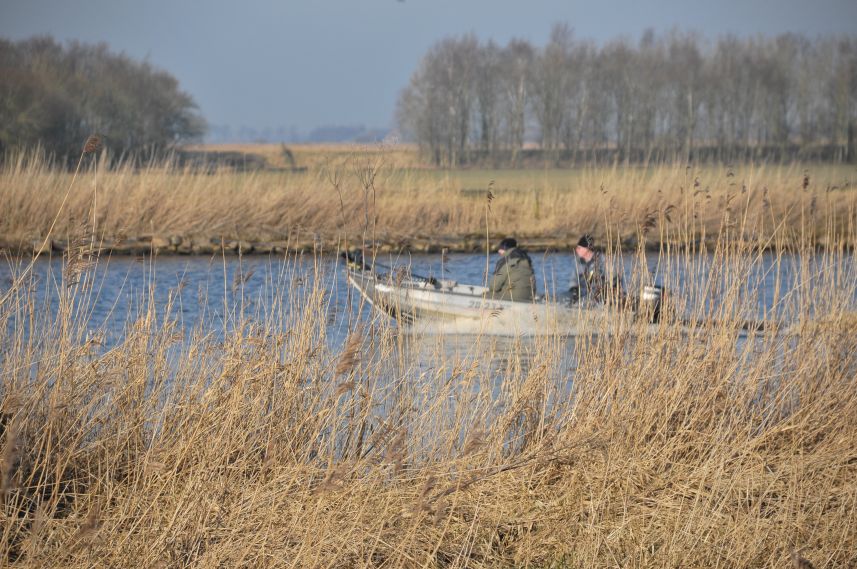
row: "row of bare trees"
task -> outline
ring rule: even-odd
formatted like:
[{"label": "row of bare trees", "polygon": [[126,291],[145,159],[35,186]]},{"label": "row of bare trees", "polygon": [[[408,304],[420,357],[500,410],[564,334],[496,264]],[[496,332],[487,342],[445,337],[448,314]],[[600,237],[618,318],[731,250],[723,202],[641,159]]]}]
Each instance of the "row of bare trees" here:
[{"label": "row of bare trees", "polygon": [[504,47],[469,36],[446,38],[430,48],[398,100],[397,121],[402,132],[421,146],[435,164],[452,166],[472,162],[519,165],[528,155],[560,162],[612,160],[631,161],[691,160],[814,159],[840,161],[855,161],[855,128],[857,124],[857,36],[810,39],[797,34],[748,38],[725,36],[712,43],[696,35],[673,32],[659,36],[648,30],[636,45],[620,39],[601,46],[576,39],[568,25],[556,24],[546,45],[540,49],[523,40],[513,40]]},{"label": "row of bare trees", "polygon": [[115,155],[134,153],[143,158],[171,148],[176,144],[199,136],[204,132],[205,124],[192,98],[180,89],[177,80],[168,73],[123,55],[110,52],[106,45],[88,45],[75,42],[63,45],[47,36],[15,42],[0,39],[0,159],[11,151],[39,146],[58,159],[72,159],[79,155],[82,142],[92,133],[99,133]]}]

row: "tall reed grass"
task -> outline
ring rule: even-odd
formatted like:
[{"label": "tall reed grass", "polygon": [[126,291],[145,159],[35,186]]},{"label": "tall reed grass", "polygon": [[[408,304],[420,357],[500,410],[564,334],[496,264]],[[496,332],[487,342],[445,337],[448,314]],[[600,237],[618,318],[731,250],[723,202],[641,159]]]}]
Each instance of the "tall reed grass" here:
[{"label": "tall reed grass", "polygon": [[[730,222],[740,230],[737,236],[748,241],[770,240],[779,227],[779,239],[814,241],[822,245],[832,230],[824,224],[834,219],[839,240],[857,205],[857,169],[819,165],[709,167],[589,168],[570,170],[493,171],[489,170],[437,171],[398,167],[384,162],[384,154],[355,151],[348,157],[322,163],[304,173],[265,172],[239,173],[223,170],[210,174],[162,163],[139,168],[128,162],[100,168],[98,179],[98,207],[93,222],[102,238],[112,241],[151,235],[192,238],[261,241],[315,239],[331,245],[364,229],[364,181],[357,176],[341,176],[342,184],[330,183],[339,174],[372,170],[377,199],[373,205],[375,238],[394,243],[415,239],[470,239],[477,250],[486,231],[482,200],[490,183],[493,195],[490,233],[574,241],[583,230],[605,239],[608,218],[617,237],[626,239],[651,226],[651,219],[661,219],[681,231],[682,240],[716,240],[725,211],[730,213]],[[27,244],[45,237],[66,193],[71,175],[55,169],[37,154],[23,154],[7,162],[0,174],[0,240],[12,245]],[[93,190],[86,184],[76,184],[57,221],[54,238],[65,240],[90,213]],[[85,167],[95,169],[95,158],[85,161]],[[660,235],[656,231],[646,233],[651,242]]]},{"label": "tall reed grass", "polygon": [[[180,318],[181,286],[160,306],[150,292],[130,314],[120,341],[104,346],[88,314],[98,288],[91,264],[64,271],[53,289],[58,308],[47,310],[32,279],[17,281],[0,306],[0,417],[0,560],[22,567],[69,566],[521,567],[780,566],[805,558],[820,568],[857,564],[857,337],[854,333],[857,278],[838,211],[828,210],[829,246],[821,260],[809,240],[795,245],[792,237],[810,228],[788,226],[786,212],[773,208],[764,217],[721,212],[715,246],[699,256],[691,231],[672,227],[663,208],[646,231],[675,231],[680,253],[664,248],[661,263],[681,262],[706,285],[678,311],[700,310],[691,327],[668,316],[654,335],[631,318],[610,336],[563,338],[561,332],[538,339],[411,337],[404,330],[350,311],[341,321],[349,335],[331,340],[331,275],[322,259],[291,260],[270,273],[258,303],[242,295],[244,276],[235,278],[223,306],[203,307],[201,321],[184,327]],[[149,219],[195,219],[167,200],[200,200],[200,216],[211,215],[236,178],[152,170],[142,175],[129,171],[99,172],[99,228],[134,211],[116,201],[128,198]],[[766,270],[757,245],[765,238],[778,258],[797,258],[792,284],[777,287],[769,319],[788,319],[787,325],[744,342],[736,341],[742,323],[757,301],[745,285],[751,271]],[[21,167],[6,176],[48,188],[59,175]],[[748,243],[736,232],[765,226],[772,234]],[[156,260],[139,270],[158,271]],[[388,206],[378,200],[379,219]]]}]

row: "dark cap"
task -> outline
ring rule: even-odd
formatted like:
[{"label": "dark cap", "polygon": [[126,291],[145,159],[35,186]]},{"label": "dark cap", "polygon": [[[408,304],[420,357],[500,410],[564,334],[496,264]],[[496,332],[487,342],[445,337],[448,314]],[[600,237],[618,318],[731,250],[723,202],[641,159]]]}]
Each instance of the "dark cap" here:
[{"label": "dark cap", "polygon": [[594,249],[594,240],[590,234],[583,234],[577,243],[577,246],[583,247],[589,249]]},{"label": "dark cap", "polygon": [[505,238],[498,244],[497,249],[500,250],[508,250],[517,247],[517,241],[513,238]]}]

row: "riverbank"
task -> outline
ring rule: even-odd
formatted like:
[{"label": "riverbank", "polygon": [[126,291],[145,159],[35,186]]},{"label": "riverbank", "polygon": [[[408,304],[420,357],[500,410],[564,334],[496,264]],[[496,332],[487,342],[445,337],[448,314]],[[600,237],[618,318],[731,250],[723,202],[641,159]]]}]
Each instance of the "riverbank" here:
[{"label": "riverbank", "polygon": [[[481,251],[505,236],[515,236],[529,251],[569,250],[583,232],[592,234],[598,243],[655,249],[666,244],[712,244],[717,240],[752,244],[756,249],[787,245],[804,248],[854,248],[857,222],[857,167],[813,164],[720,166],[585,167],[572,169],[516,170],[432,170],[386,164],[383,151],[361,152],[332,154],[328,160],[301,158],[309,166],[298,171],[201,171],[165,163],[142,168],[129,164],[108,166],[89,156],[78,176],[55,169],[35,156],[8,162],[0,172],[0,248],[14,254],[30,254],[38,250],[66,251],[84,235],[95,235],[99,250],[116,254],[215,254],[219,253],[278,254],[288,252],[331,251],[370,241],[383,253]],[[402,149],[389,160],[403,164]]]},{"label": "riverbank", "polygon": [[[237,255],[280,255],[310,253],[318,255],[333,255],[345,250],[364,250],[386,255],[484,252],[488,246],[494,252],[498,238],[487,240],[483,234],[452,237],[415,237],[384,240],[302,238],[261,241],[238,240],[215,237],[190,237],[177,235],[163,236],[158,235],[121,239],[104,239],[97,243],[92,242],[84,244],[87,254],[96,252],[100,255],[131,256],[176,255],[188,256]],[[718,245],[715,237],[687,242],[653,241],[637,234],[611,240],[611,247],[631,251],[640,247],[649,252],[664,250],[682,251],[690,249],[696,252],[714,249]],[[39,240],[25,243],[0,238],[0,252],[15,256],[74,253],[81,250],[80,244],[73,241],[58,239]],[[568,235],[557,237],[529,237],[525,235],[517,238],[522,247],[532,253],[573,251],[579,235]],[[855,249],[854,241],[842,240],[832,243],[825,236],[795,244],[794,246],[822,251],[832,249],[851,251]],[[774,250],[774,242],[760,243],[739,242],[737,246],[759,250]]]}]

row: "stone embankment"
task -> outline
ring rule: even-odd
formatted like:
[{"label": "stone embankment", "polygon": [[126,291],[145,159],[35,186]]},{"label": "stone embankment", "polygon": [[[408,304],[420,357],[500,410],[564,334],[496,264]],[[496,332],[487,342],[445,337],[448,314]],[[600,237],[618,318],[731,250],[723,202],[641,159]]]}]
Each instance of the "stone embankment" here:
[{"label": "stone embankment", "polygon": [[[308,252],[332,253],[345,248],[351,249],[367,247],[373,242],[377,251],[384,253],[406,252],[417,253],[468,252],[484,251],[486,244],[485,236],[444,237],[378,238],[373,241],[356,238],[346,240],[338,239],[327,239],[319,236],[296,239],[266,241],[235,239],[156,235],[119,239],[104,239],[95,243],[94,248],[103,253],[118,255],[172,255],[259,254],[263,255]],[[62,239],[44,239],[16,240],[0,238],[0,250],[18,254],[29,254],[40,250],[44,253],[63,253],[75,247],[75,242]],[[535,251],[568,249],[572,247],[576,237],[548,238],[542,237],[522,240],[529,250]],[[492,248],[497,239],[491,239]]]},{"label": "stone embankment", "polygon": [[[468,253],[485,251],[486,239],[484,235],[471,234],[463,236],[433,236],[395,237],[381,236],[373,240],[364,240],[360,238],[334,239],[317,236],[265,241],[260,240],[172,235],[168,236],[152,235],[118,239],[104,239],[93,244],[86,239],[84,247],[96,250],[103,254],[143,256],[154,255],[189,255],[208,256],[224,254],[259,255],[280,255],[288,253],[313,253],[330,254],[345,249],[373,248],[380,253]],[[6,252],[14,255],[31,254],[39,251],[43,254],[61,254],[81,246],[81,243],[62,239],[34,239],[24,240],[4,239],[0,236],[0,253]],[[534,252],[574,250],[578,235],[559,236],[519,236],[518,240],[527,250]],[[639,243],[637,234],[621,239],[623,249],[635,250]],[[657,251],[662,244],[649,238],[644,244],[647,250]],[[689,245],[696,247],[714,246],[713,240],[707,241],[697,240]],[[814,244],[817,249],[830,248],[825,239],[817,239]],[[501,236],[496,236],[490,240],[492,250]],[[595,235],[596,242],[604,242],[605,238]],[[683,243],[672,246],[681,249],[689,244]],[[756,243],[746,243],[751,249]],[[853,243],[845,248],[853,249]]]}]

